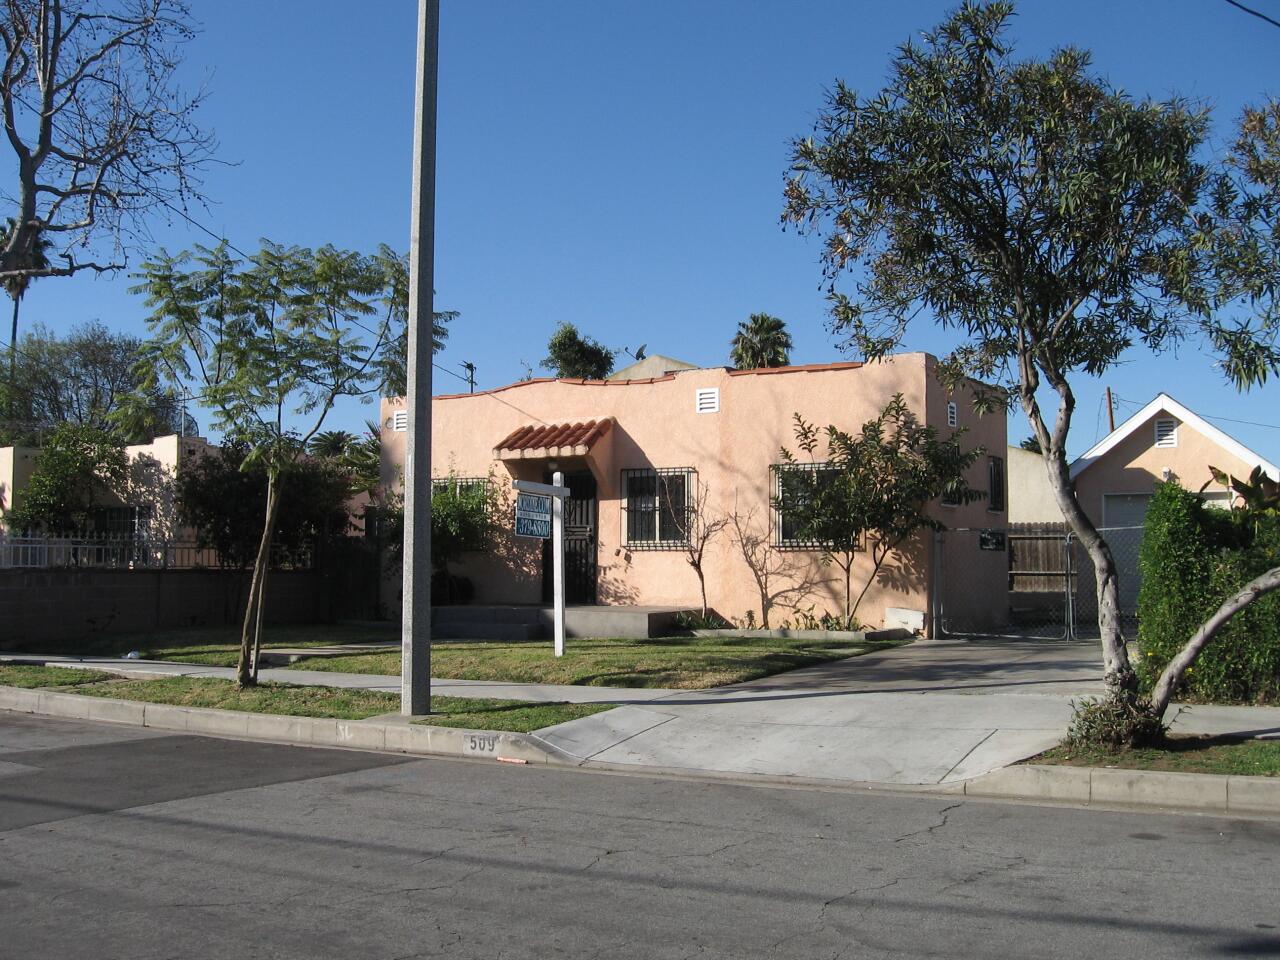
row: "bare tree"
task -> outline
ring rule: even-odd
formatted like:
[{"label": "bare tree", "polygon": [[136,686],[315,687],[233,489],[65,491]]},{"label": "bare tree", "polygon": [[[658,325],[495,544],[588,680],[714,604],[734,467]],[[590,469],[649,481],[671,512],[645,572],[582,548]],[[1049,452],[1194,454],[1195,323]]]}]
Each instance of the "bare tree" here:
[{"label": "bare tree", "polygon": [[[8,285],[31,278],[123,269],[129,243],[144,236],[144,217],[159,205],[180,212],[191,200],[202,201],[197,174],[210,157],[215,142],[193,122],[205,94],[184,95],[176,79],[182,45],[195,35],[185,0],[0,0],[0,34],[4,58],[0,70],[0,111],[16,177],[0,194],[13,208],[13,225],[0,242],[0,282]],[[51,245],[45,261],[39,256],[41,240]]]},{"label": "bare tree", "polygon": [[682,538],[685,560],[694,571],[699,581],[701,600],[701,616],[705,621],[708,611],[704,565],[707,548],[725,529],[730,521],[728,517],[715,514],[709,505],[709,487],[694,476],[692,480],[692,489],[686,489],[686,502],[683,510],[674,512],[675,525]]}]

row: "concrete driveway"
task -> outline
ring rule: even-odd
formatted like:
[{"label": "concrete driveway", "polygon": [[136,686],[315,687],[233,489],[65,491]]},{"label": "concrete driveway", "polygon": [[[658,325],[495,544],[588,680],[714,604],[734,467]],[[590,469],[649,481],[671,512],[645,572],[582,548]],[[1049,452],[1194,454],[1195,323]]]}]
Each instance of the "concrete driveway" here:
[{"label": "concrete driveway", "polygon": [[934,785],[971,778],[1037,754],[1060,741],[1070,716],[1072,699],[1100,692],[1101,660],[1097,644],[986,642],[922,642],[909,646],[714,690],[680,692],[642,704],[634,704],[544,730],[538,736],[555,747],[581,759],[611,765],[805,779]]}]

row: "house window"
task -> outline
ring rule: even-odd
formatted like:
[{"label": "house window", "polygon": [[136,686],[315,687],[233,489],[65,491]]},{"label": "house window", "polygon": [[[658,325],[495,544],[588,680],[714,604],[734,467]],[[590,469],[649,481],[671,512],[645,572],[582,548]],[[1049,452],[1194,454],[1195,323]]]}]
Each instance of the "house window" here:
[{"label": "house window", "polygon": [[139,506],[99,507],[93,509],[91,517],[92,532],[97,536],[112,539],[144,539],[149,535],[151,522],[153,518],[153,508],[150,504]]},{"label": "house window", "polygon": [[696,391],[695,400],[695,412],[700,413],[717,413],[720,409],[719,388],[705,388]]},{"label": "house window", "polygon": [[957,404],[953,401],[947,403],[947,426],[953,428],[958,427],[958,411]]},{"label": "house window", "polygon": [[691,468],[670,468],[666,469],[628,469],[622,471],[624,506],[624,544],[631,549],[680,549],[688,543],[688,528],[690,521],[691,492],[696,481],[696,471]]},{"label": "house window", "polygon": [[805,509],[822,491],[824,484],[829,483],[838,476],[838,469],[826,463],[793,463],[773,465],[774,493],[773,503],[775,542],[778,547],[794,549],[822,549],[828,544],[806,530],[802,515]]},{"label": "house window", "polygon": [[1154,446],[1160,448],[1173,448],[1178,446],[1177,429],[1177,421],[1173,419],[1156,419],[1155,424],[1155,435]]},{"label": "house window", "polygon": [[993,456],[988,458],[988,511],[999,512],[1005,510],[1005,474],[1003,458]]},{"label": "house window", "polygon": [[393,431],[398,432],[404,432],[407,430],[408,414],[407,410],[398,410],[393,413],[391,420],[391,426]]}]

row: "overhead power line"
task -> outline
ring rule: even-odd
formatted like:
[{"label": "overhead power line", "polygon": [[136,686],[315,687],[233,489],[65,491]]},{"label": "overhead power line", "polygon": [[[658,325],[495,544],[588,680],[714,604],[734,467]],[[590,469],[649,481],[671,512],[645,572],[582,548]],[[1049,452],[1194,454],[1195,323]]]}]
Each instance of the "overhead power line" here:
[{"label": "overhead power line", "polygon": [[1277,20],[1257,10],[1251,8],[1234,0],[1225,0],[1228,4],[1244,12],[1260,19],[1274,26],[1280,28],[1280,21]]}]

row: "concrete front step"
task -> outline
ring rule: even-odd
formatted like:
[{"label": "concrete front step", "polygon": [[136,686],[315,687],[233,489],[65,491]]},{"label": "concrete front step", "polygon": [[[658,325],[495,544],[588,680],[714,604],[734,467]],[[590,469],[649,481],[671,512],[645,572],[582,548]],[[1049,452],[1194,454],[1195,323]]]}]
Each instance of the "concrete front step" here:
[{"label": "concrete front step", "polygon": [[444,642],[452,640],[467,640],[505,642],[522,642],[545,638],[549,634],[538,624],[494,622],[463,622],[432,623],[433,641]]}]

